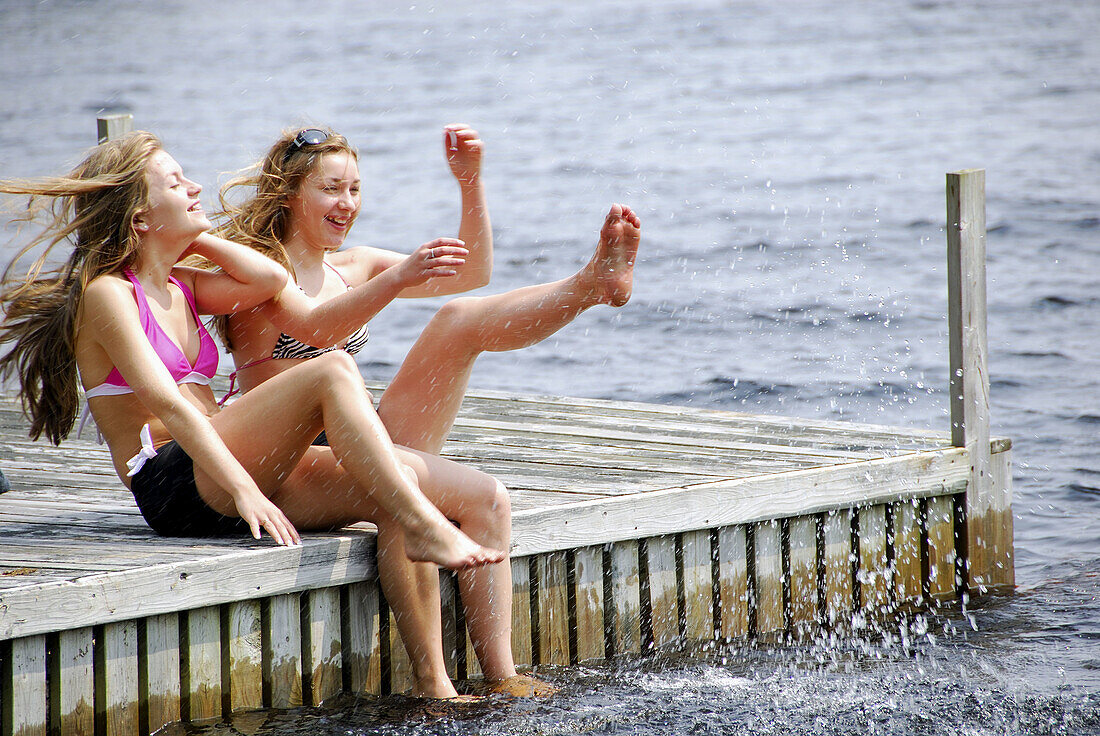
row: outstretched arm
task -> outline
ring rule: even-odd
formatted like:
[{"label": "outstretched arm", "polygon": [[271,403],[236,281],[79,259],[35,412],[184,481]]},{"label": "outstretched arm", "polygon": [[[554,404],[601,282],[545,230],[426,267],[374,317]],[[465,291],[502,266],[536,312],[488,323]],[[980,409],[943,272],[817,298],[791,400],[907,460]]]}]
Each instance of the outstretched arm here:
[{"label": "outstretched arm", "polygon": [[416,251],[369,280],[336,297],[315,306],[293,283],[288,283],[277,297],[256,307],[266,319],[283,332],[304,343],[321,347],[336,344],[360,328],[395,298],[426,283],[454,280],[469,252],[457,239],[440,238],[420,246]]}]

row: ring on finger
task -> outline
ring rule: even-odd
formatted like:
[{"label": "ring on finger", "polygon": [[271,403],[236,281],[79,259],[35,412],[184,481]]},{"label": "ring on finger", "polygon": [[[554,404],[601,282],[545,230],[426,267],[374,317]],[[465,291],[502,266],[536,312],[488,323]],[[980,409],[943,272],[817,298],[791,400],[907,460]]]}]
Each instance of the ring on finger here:
[{"label": "ring on finger", "polygon": [[433,248],[429,250],[429,259],[435,259],[435,252],[434,248]]}]

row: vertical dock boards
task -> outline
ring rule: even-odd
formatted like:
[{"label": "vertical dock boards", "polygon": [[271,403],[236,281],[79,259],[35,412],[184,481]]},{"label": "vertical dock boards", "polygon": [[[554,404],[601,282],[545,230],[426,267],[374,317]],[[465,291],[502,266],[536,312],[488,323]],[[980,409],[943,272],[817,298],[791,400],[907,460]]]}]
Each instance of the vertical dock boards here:
[{"label": "vertical dock boards", "polygon": [[[961,561],[965,496],[959,493],[546,553],[513,559],[513,650],[518,666],[565,665],[721,638],[801,639],[882,619],[898,608],[955,600],[963,588]],[[375,580],[275,596],[0,642],[0,736],[58,733],[145,734],[178,719],[201,721],[258,708],[318,704],[340,691],[374,694],[406,688],[409,661]],[[449,671],[456,677],[474,676],[479,670],[462,619],[453,573],[441,574],[445,651]],[[1008,463],[995,455],[994,468]]]}]

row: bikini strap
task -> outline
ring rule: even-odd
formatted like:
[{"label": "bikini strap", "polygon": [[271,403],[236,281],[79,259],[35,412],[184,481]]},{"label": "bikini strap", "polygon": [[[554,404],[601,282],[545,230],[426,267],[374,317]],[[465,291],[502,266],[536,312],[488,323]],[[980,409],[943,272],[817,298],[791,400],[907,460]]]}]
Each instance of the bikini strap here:
[{"label": "bikini strap", "polygon": [[347,289],[350,290],[353,288],[344,278],[341,273],[325,260],[322,260],[323,265],[326,266],[337,275],[344,284]]},{"label": "bikini strap", "polygon": [[241,392],[236,385],[236,378],[239,372],[253,366],[272,360],[274,358],[270,357],[261,358],[250,362],[233,371],[229,376],[230,382],[228,391],[217,403],[219,407],[223,406],[230,398]]}]

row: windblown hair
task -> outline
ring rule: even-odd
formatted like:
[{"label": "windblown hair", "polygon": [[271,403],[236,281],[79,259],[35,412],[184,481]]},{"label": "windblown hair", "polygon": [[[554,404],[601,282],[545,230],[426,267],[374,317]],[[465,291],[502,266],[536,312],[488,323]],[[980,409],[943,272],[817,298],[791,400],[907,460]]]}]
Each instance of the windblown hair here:
[{"label": "windblown hair", "polygon": [[[347,153],[357,161],[358,154],[345,137],[325,127],[328,138],[321,143],[293,147],[294,142],[301,128],[285,129],[260,162],[244,170],[225,184],[219,193],[221,211],[214,217],[219,235],[231,241],[249,246],[278,262],[294,275],[294,270],[283,244],[289,234],[290,200],[298,191],[306,178],[319,170],[323,155],[334,153]],[[232,348],[228,335],[228,314],[213,319],[214,327],[228,348]],[[232,203],[230,196],[239,190],[247,192],[245,199],[239,204]]]},{"label": "windblown hair", "polygon": [[[151,133],[135,131],[122,138],[98,145],[69,175],[35,180],[0,181],[0,193],[30,196],[25,209],[15,220],[27,224],[44,223],[42,229],[5,268],[0,298],[6,311],[0,330],[0,346],[13,345],[0,360],[0,373],[6,379],[18,373],[24,411],[30,419],[30,436],[36,440],[43,434],[56,445],[70,433],[80,406],[80,387],[75,355],[75,329],[85,289],[96,277],[131,266],[136,258],[139,237],[133,227],[134,215],[149,209],[146,165],[163,144]],[[46,270],[47,260],[53,248],[64,241],[74,248],[60,268]],[[44,249],[23,276],[11,277],[16,265],[39,246]]]}]

